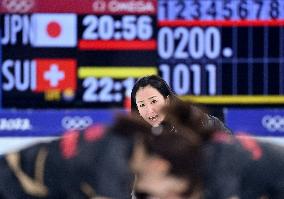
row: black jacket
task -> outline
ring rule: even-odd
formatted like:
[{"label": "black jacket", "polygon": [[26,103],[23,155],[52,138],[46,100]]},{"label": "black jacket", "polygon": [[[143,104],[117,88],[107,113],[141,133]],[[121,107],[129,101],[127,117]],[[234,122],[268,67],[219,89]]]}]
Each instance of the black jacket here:
[{"label": "black jacket", "polygon": [[204,150],[204,158],[203,167],[204,174],[203,178],[205,183],[205,199],[226,199],[233,196],[237,196],[241,199],[257,199],[263,196],[268,196],[269,199],[284,199],[284,147],[265,142],[261,142],[252,137],[242,136],[235,138],[226,134],[223,134],[220,140],[220,136],[216,139],[205,145]]},{"label": "black jacket", "polygon": [[0,199],[33,199],[37,198],[46,199],[86,199],[95,196],[103,196],[118,199],[126,199],[130,198],[131,190],[131,185],[133,178],[128,168],[128,160],[130,157],[133,143],[131,137],[127,137],[110,132],[101,134],[90,130],[83,132],[74,132],[68,133],[58,140],[48,143],[38,144],[15,153],[8,154],[0,159]]}]

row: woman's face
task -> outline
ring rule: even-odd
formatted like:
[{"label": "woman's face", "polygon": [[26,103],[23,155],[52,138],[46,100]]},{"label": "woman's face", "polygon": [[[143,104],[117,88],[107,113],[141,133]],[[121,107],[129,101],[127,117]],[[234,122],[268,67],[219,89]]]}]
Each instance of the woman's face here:
[{"label": "woman's face", "polygon": [[157,126],[164,120],[165,116],[165,114],[161,112],[161,109],[167,104],[168,104],[169,99],[164,97],[158,90],[150,86],[145,86],[147,87],[142,87],[137,91],[136,96],[136,103],[139,113],[146,122],[153,126]]}]

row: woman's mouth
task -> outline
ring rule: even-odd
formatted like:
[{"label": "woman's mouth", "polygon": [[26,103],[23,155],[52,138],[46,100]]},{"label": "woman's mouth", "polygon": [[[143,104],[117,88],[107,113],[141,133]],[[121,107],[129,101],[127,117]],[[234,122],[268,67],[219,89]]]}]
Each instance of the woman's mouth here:
[{"label": "woman's mouth", "polygon": [[158,117],[158,115],[153,116],[149,117],[149,120],[154,121],[156,121]]}]

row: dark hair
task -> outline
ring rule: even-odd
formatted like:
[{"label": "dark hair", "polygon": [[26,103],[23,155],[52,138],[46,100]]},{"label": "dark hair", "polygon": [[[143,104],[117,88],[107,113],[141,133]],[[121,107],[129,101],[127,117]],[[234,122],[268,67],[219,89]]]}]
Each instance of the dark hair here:
[{"label": "dark hair", "polygon": [[141,118],[128,115],[120,118],[116,122],[115,127],[121,132],[130,132],[136,135],[136,139],[142,143],[149,155],[157,155],[170,162],[171,166],[170,174],[187,179],[190,183],[190,185],[184,194],[189,196],[202,187],[202,183],[201,179],[202,175],[201,171],[202,167],[202,145],[211,138],[215,130],[212,128],[208,129],[203,127],[203,122],[206,115],[201,111],[196,109],[191,103],[179,102],[166,107],[165,110],[169,117],[166,119],[166,123],[170,126],[175,126],[177,132],[172,132],[171,129],[163,125],[160,126],[160,131],[158,132]]},{"label": "dark hair", "polygon": [[165,80],[164,80],[160,77],[156,75],[149,75],[151,76],[146,76],[141,78],[137,80],[132,90],[131,95],[131,112],[133,113],[137,113],[138,111],[138,109],[136,103],[136,94],[139,89],[148,86],[150,86],[154,88],[165,98],[169,97],[170,101],[171,102],[177,100],[178,98],[171,89],[168,85]]},{"label": "dark hair", "polygon": [[169,173],[172,175],[188,180],[189,183],[190,181],[190,185],[187,189],[184,194],[186,195],[190,195],[201,186],[201,165],[202,157],[200,144],[201,144],[199,136],[195,133],[191,133],[192,129],[183,129],[179,128],[179,133],[172,133],[169,129],[165,128],[160,135],[144,136],[143,144],[148,154],[153,155],[157,155],[170,162],[171,165]]}]

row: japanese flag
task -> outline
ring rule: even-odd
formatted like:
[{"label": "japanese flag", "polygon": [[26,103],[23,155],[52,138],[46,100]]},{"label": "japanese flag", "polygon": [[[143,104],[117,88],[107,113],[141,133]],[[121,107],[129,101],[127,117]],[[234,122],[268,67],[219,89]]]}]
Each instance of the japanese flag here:
[{"label": "japanese flag", "polygon": [[34,36],[32,43],[33,47],[75,47],[77,44],[77,19],[75,14],[32,14],[32,25]]}]

